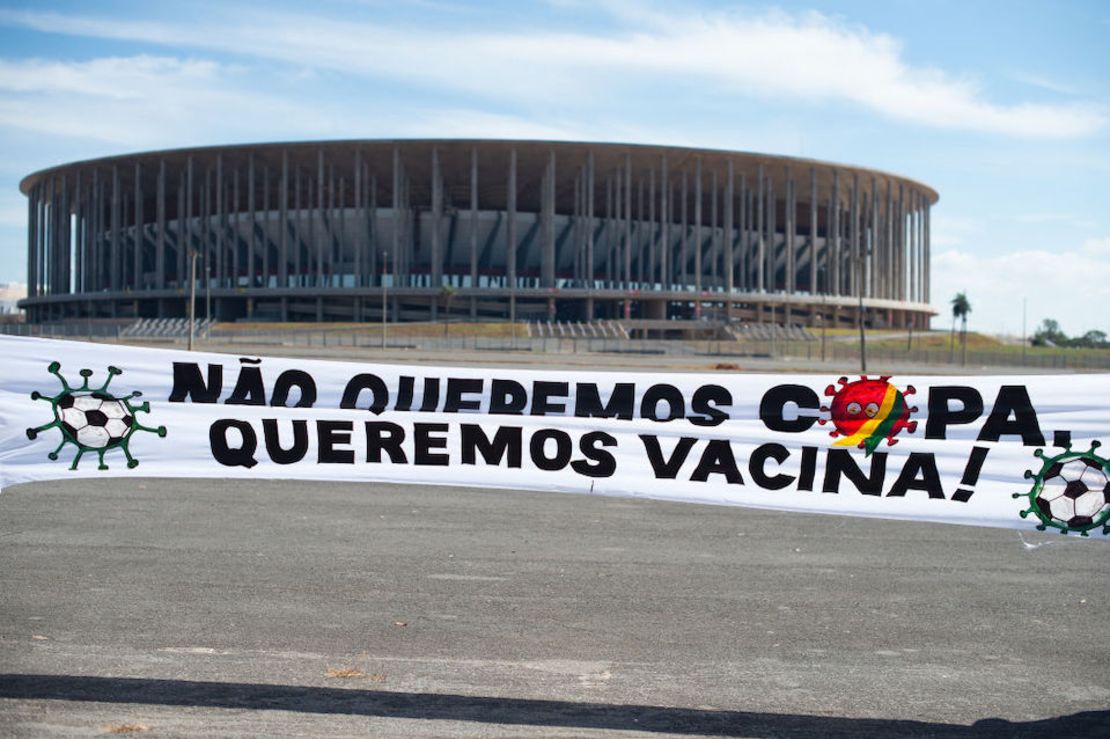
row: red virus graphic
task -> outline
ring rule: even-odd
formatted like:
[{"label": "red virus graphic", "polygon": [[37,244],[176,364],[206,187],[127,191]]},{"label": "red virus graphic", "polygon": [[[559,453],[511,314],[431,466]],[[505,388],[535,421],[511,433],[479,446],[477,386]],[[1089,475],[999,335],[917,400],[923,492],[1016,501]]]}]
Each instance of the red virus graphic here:
[{"label": "red virus graphic", "polygon": [[845,377],[839,377],[840,388],[829,384],[824,393],[832,399],[829,407],[822,406],[821,410],[830,414],[830,418],[821,418],[818,423],[825,424],[831,422],[836,428],[829,433],[832,438],[843,437],[833,443],[837,446],[857,446],[865,451],[869,457],[885,438],[890,446],[897,442],[896,436],[905,429],[907,433],[915,433],[918,421],[910,421],[910,413],[917,412],[918,408],[909,406],[905,396],[915,394],[914,386],[907,386],[906,391],[900,391],[888,381],[890,376],[882,376],[877,379],[861,376],[859,380],[851,382]]}]

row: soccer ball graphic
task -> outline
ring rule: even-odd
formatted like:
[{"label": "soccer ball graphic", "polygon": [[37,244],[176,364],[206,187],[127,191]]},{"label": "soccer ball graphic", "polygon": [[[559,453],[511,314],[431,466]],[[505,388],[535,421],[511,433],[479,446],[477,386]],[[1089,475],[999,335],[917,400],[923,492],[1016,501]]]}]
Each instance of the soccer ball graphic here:
[{"label": "soccer ball graphic", "polygon": [[58,405],[63,429],[81,445],[89,449],[105,449],[120,446],[134,424],[134,418],[123,401],[101,393],[91,393],[86,395],[67,395],[59,399]]},{"label": "soccer ball graphic", "polygon": [[1073,452],[1069,449],[1064,453],[1048,458],[1039,449],[1035,454],[1045,460],[1039,473],[1026,472],[1026,477],[1034,480],[1033,488],[1027,493],[1017,493],[1014,497],[1029,496],[1031,507],[1020,513],[1024,517],[1031,513],[1040,520],[1039,529],[1055,528],[1064,533],[1074,531],[1086,536],[1088,531],[1102,525],[1105,534],[1110,527],[1107,522],[1110,517],[1110,461],[1099,457],[1094,450],[1099,446],[1096,441],[1088,452]]},{"label": "soccer ball graphic", "polygon": [[62,438],[58,446],[46,456],[56,461],[65,445],[73,445],[76,450],[70,469],[76,470],[83,455],[89,452],[98,456],[98,470],[108,470],[103,458],[108,450],[119,449],[126,459],[128,468],[135,468],[140,462],[131,455],[130,444],[134,432],[143,431],[166,437],[165,426],[149,427],[136,420],[136,413],[150,413],[150,403],[134,401],[142,394],[138,390],[124,396],[116,396],[107,391],[112,379],[123,372],[117,368],[109,366],[107,379],[98,387],[90,387],[89,382],[94,372],[88,369],[80,369],[82,384],[72,387],[60,371],[61,365],[56,361],[49,364],[48,371],[58,379],[62,389],[52,396],[36,391],[31,394],[32,399],[48,402],[52,408],[53,420],[43,425],[26,430],[27,437],[32,440],[49,429],[59,429]]}]

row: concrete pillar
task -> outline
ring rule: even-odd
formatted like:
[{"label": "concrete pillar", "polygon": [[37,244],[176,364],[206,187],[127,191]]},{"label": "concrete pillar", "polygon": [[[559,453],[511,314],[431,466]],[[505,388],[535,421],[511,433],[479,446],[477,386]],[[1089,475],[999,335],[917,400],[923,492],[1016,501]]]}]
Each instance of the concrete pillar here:
[{"label": "concrete pillar", "polygon": [[[756,251],[757,273],[756,288],[758,292],[762,293],[767,291],[766,277],[767,247],[764,234],[765,212],[765,199],[766,185],[763,164],[759,164],[757,178],[758,182],[757,187],[755,219],[756,241]],[[758,314],[762,321],[762,304],[759,304]]]},{"label": "concrete pillar", "polygon": [[702,225],[702,182],[701,161],[700,157],[695,157],[694,207],[694,256],[695,290],[697,297],[695,301],[695,314],[700,316],[700,295],[703,283],[702,248],[703,244]]},{"label": "concrete pillar", "polygon": [[553,149],[549,153],[544,178],[545,184],[541,206],[542,242],[540,273],[541,278],[540,283],[541,287],[550,288],[555,286],[555,229],[556,157]]},{"label": "concrete pillar", "polygon": [[809,241],[810,295],[816,295],[818,291],[818,248],[817,244],[818,232],[817,185],[816,168],[810,167],[810,200],[809,223]]},{"label": "concrete pillar", "polygon": [[830,295],[843,295],[841,270],[840,213],[839,170],[834,170],[833,177],[833,186],[830,201],[831,227],[831,263],[829,272],[831,280],[831,286]]},{"label": "concrete pillar", "polygon": [[[673,268],[672,259],[670,259],[670,221],[672,217],[670,213],[670,203],[673,199],[670,195],[670,173],[667,168],[667,155],[663,154],[659,161],[659,220],[660,224],[659,243],[659,286],[666,291],[670,291],[670,274]],[[666,304],[664,304],[663,317],[667,316]]]},{"label": "concrete pillar", "polygon": [[517,152],[515,147],[510,150],[510,158],[507,189],[507,226],[506,265],[508,285],[510,292],[510,321],[515,322],[516,318],[516,295],[517,281],[516,274],[517,266],[516,262],[517,252],[516,226],[517,184]]},{"label": "concrete pillar", "polygon": [[[432,152],[431,175],[431,201],[430,224],[431,247],[429,272],[431,286],[438,289],[443,283],[442,279],[443,271],[443,260],[441,238],[441,217],[443,206],[443,182],[438,148],[433,147]],[[438,301],[432,303],[432,319],[437,319],[438,309]]]},{"label": "concrete pillar", "polygon": [[[473,147],[471,151],[470,172],[470,217],[469,240],[469,266],[470,286],[471,290],[477,287],[478,279],[478,229],[479,225],[478,216],[479,201],[478,184],[478,155],[477,148]],[[477,318],[477,299],[473,297],[470,301],[470,316],[472,320]]]},{"label": "concrete pillar", "polygon": [[724,208],[723,221],[724,243],[724,289],[726,293],[726,314],[731,315],[732,294],[735,288],[734,251],[734,168],[731,158],[726,164],[726,181],[724,191]]}]

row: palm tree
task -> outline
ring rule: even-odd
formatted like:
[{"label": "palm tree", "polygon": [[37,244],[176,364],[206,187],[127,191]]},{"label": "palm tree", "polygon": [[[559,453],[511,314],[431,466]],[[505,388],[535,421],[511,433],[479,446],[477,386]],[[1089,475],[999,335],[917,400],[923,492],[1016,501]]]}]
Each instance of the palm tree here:
[{"label": "palm tree", "polygon": [[961,321],[961,334],[962,362],[966,365],[966,343],[967,323],[968,315],[972,309],[965,292],[961,291],[951,300],[953,321],[953,335],[955,330],[955,322],[958,317]]}]

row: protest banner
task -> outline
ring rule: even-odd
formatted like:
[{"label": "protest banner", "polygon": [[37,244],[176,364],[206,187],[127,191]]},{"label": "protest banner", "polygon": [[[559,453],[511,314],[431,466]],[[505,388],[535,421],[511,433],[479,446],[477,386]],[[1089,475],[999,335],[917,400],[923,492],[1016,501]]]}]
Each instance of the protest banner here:
[{"label": "protest banner", "polygon": [[317,361],[4,337],[0,341],[5,363],[0,391],[0,487],[28,481],[119,476],[372,481],[567,492],[1024,529],[1039,528],[1105,539],[1110,531],[1110,462],[1100,454],[1101,441],[1110,438],[1110,375],[840,377],[835,375],[562,371]]}]

